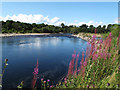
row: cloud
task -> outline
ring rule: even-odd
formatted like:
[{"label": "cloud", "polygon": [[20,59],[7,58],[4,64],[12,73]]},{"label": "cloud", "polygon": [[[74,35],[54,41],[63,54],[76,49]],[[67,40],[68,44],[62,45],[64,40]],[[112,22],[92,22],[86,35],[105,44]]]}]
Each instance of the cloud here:
[{"label": "cloud", "polygon": [[10,16],[8,15],[5,17],[1,17],[0,15],[0,20],[6,21],[7,20],[11,20],[23,22],[28,23],[45,23],[46,24],[60,26],[62,22],[63,23],[65,23],[63,24],[70,26],[68,25],[72,25],[81,26],[83,24],[87,24],[88,26],[92,25],[96,26],[101,25],[103,25],[103,22],[95,22],[91,20],[92,21],[84,22],[79,22],[78,20],[74,20],[74,22],[72,23],[68,23],[67,25],[65,21],[61,21],[59,17],[55,17],[51,19],[47,16],[43,16],[42,14],[32,15],[33,14],[28,15],[24,14],[17,14],[19,15],[14,15]]},{"label": "cloud", "polygon": [[103,25],[103,22],[95,22],[91,20],[92,21],[86,22],[81,22],[68,24],[68,25],[72,25],[81,26],[83,24],[85,24],[89,26],[91,25],[98,26],[99,25]]},{"label": "cloud", "polygon": [[79,21],[78,20],[74,20],[75,23]]},{"label": "cloud", "polygon": [[11,20],[23,22],[30,23],[41,23],[52,24],[56,24],[60,23],[62,21],[59,22],[59,18],[57,17],[55,17],[51,19],[47,16],[45,17],[42,15],[41,14],[35,15],[29,14],[31,15],[22,14],[18,14],[20,15],[15,15],[11,16],[7,15],[6,17],[1,17],[0,15],[0,20],[6,21],[7,20]]},{"label": "cloud", "polygon": [[57,23],[55,22],[59,21],[59,18],[57,17],[55,17],[49,21],[52,23]]},{"label": "cloud", "polygon": [[3,20],[3,17],[0,16],[0,21]]},{"label": "cloud", "polygon": [[117,17],[114,21],[115,24],[120,24],[120,16],[118,19]]},{"label": "cloud", "polygon": [[60,21],[56,23],[53,25],[60,26],[62,22],[63,23],[64,23],[66,26],[65,21]]},{"label": "cloud", "polygon": [[118,18],[116,18],[114,22],[114,23],[118,23]]}]

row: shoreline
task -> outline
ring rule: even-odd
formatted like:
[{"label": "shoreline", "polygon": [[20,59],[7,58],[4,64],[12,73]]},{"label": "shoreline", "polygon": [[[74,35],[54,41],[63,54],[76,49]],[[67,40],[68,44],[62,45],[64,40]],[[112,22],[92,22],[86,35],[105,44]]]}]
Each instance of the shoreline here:
[{"label": "shoreline", "polygon": [[90,41],[92,39],[90,37],[86,37],[78,34],[76,35],[73,34],[72,36],[79,38],[86,41]]},{"label": "shoreline", "polygon": [[0,34],[0,37],[7,37],[14,36],[18,36],[31,35],[50,35],[50,33],[23,33],[25,34],[19,33],[20,34],[13,33],[9,34],[7,33],[5,34]]},{"label": "shoreline", "polygon": [[[3,34],[1,32],[0,37],[4,37],[17,36],[25,36],[34,35],[47,36],[57,36],[55,35],[67,36],[72,37],[81,38],[82,40],[89,41],[91,40],[92,35],[95,35],[93,34],[87,34],[83,33],[75,34],[71,34],[71,35],[63,33],[23,33],[25,34],[20,33],[18,34],[14,33],[8,34],[9,33]],[[100,38],[101,36],[100,35],[96,35],[96,37]]]},{"label": "shoreline", "polygon": [[[78,38],[80,38],[87,41],[91,41],[91,37],[92,39],[93,35],[95,35],[95,34],[84,33],[80,33],[78,34],[74,35],[76,34],[71,35]],[[99,34],[96,34],[96,36],[96,38],[100,38],[103,37]]]}]

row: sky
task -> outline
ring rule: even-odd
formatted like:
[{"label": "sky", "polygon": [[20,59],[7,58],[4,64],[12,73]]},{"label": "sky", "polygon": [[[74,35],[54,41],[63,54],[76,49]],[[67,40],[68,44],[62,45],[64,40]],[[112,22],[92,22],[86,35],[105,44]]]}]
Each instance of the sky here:
[{"label": "sky", "polygon": [[66,25],[74,25],[79,26],[83,24],[98,26],[99,25],[106,25],[112,23],[117,23],[118,21],[118,3],[116,2],[2,2],[2,15],[0,15],[0,20],[6,21],[7,20],[11,20],[24,22],[29,23],[42,23],[59,26],[62,22],[63,23]]}]

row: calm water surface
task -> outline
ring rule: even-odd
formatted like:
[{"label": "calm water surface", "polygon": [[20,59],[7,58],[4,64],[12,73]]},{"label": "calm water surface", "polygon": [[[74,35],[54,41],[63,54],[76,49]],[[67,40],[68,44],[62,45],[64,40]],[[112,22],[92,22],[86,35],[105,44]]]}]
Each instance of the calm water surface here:
[{"label": "calm water surface", "polygon": [[51,81],[51,83],[55,84],[64,77],[66,76],[68,68],[69,63],[72,58],[72,55],[74,52],[75,49],[77,53],[80,52],[80,56],[79,60],[80,62],[82,51],[82,47],[85,51],[86,50],[87,42],[81,39],[77,38],[73,38],[60,36],[50,37],[32,36],[19,36],[15,37],[12,37],[2,38],[2,53],[3,63],[4,65],[4,60],[6,57],[9,61],[8,62],[9,65],[7,67],[3,77],[3,87],[12,88],[16,88],[18,84],[22,81],[26,82],[25,83],[25,87],[31,87],[31,82],[33,75],[32,73],[35,67],[38,58],[39,63],[39,67],[38,82],[38,84],[41,78],[50,79]]}]

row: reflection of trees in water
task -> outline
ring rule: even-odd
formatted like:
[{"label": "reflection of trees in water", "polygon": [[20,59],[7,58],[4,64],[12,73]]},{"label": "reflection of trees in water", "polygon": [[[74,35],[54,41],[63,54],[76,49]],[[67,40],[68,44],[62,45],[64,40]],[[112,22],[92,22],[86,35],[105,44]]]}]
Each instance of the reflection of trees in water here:
[{"label": "reflection of trees in water", "polygon": [[52,37],[50,41],[53,46],[57,46],[58,42],[59,44],[60,39],[58,37],[54,37],[53,39]]},{"label": "reflection of trees in water", "polygon": [[79,41],[79,39],[78,38],[77,38],[70,39],[74,42],[72,43],[78,43]]},{"label": "reflection of trees in water", "polygon": [[[6,37],[8,38],[4,37],[2,39],[2,44],[6,44],[10,45],[15,44],[15,41],[13,39],[15,38],[11,37]],[[9,39],[9,40],[8,41],[8,39]]]},{"label": "reflection of trees in water", "polygon": [[65,41],[64,40],[64,38],[61,38],[61,42]]},{"label": "reflection of trees in water", "polygon": [[79,41],[77,39],[73,39],[73,42],[76,43]]},{"label": "reflection of trees in water", "polygon": [[59,83],[57,82],[62,79],[66,74],[67,70],[68,67],[62,63],[60,64],[55,65],[57,66],[51,67],[47,67],[50,68],[45,71],[39,74],[39,78],[50,79],[52,83],[53,80],[53,84]]},{"label": "reflection of trees in water", "polygon": [[20,36],[13,36],[9,37],[3,37],[2,40],[2,44],[15,45],[24,44],[28,44],[31,40],[32,42],[32,38],[27,38],[23,36],[22,37]]}]

